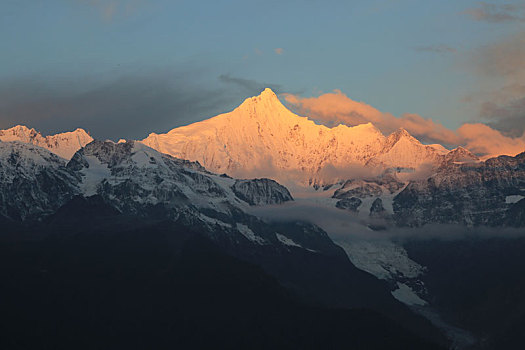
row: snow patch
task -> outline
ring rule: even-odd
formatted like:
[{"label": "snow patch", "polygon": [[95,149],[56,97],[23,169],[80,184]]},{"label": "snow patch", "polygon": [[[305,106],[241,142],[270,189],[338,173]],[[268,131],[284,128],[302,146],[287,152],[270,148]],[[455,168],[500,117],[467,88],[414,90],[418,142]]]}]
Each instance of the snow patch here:
[{"label": "snow patch", "polygon": [[509,195],[511,196],[506,196],[505,201],[508,204],[513,204],[518,202],[524,198],[525,198],[525,196],[519,195]]},{"label": "snow patch", "polygon": [[285,236],[278,233],[276,233],[276,236],[279,241],[285,245],[290,246],[298,247],[303,248],[300,244],[297,243]]},{"label": "snow patch", "polygon": [[99,184],[105,179],[109,179],[111,175],[111,170],[109,169],[107,164],[103,164],[99,161],[97,157],[93,156],[85,156],[85,159],[88,163],[88,167],[82,170],[83,176],[82,184],[81,189],[85,196],[89,196],[97,194],[97,189]]},{"label": "snow patch", "polygon": [[230,225],[219,220],[214,218],[209,217],[201,213],[199,217],[205,222],[212,225],[217,225],[221,226],[225,228],[231,228],[231,225]]},{"label": "snow patch", "polygon": [[407,305],[411,306],[415,305],[422,306],[427,305],[427,302],[419,297],[410,287],[405,284],[397,282],[398,288],[390,293],[399,301]]},{"label": "snow patch", "polygon": [[370,273],[380,279],[387,280],[393,280],[400,276],[407,278],[415,278],[424,273],[425,268],[409,258],[405,249],[401,246],[387,240],[375,241],[344,241],[336,240],[336,243],[344,249],[352,263],[358,268]]},{"label": "snow patch", "polygon": [[251,241],[261,245],[265,244],[267,242],[262,237],[258,236],[247,226],[243,224],[237,223],[237,230],[244,236]]}]

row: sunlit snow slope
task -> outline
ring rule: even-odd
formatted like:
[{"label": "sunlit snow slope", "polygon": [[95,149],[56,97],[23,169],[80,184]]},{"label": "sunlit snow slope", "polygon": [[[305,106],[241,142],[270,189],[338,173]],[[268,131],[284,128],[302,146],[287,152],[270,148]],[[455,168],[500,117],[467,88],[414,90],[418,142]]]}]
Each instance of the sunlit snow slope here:
[{"label": "sunlit snow slope", "polygon": [[75,131],[56,134],[44,137],[34,129],[30,129],[25,126],[20,125],[4,130],[0,130],[0,141],[8,142],[11,141],[18,141],[31,144],[45,148],[61,157],[69,160],[73,155],[77,151],[92,141],[94,140],[87,132],[82,129],[76,129]]},{"label": "sunlit snow slope", "polygon": [[258,96],[249,98],[233,111],[199,122],[174,129],[165,134],[151,134],[141,142],[159,151],[181,158],[199,162],[210,171],[241,177],[266,176],[279,180],[295,176],[302,180],[330,182],[326,178],[347,178],[352,176],[338,176],[342,172],[352,172],[353,167],[364,167],[368,169],[401,168],[416,168],[424,163],[439,164],[448,151],[442,147],[431,146],[422,144],[402,129],[388,136],[383,135],[375,126],[370,123],[351,127],[342,125],[332,128],[317,124],[308,118],[295,115],[284,106],[272,90],[266,89]]}]

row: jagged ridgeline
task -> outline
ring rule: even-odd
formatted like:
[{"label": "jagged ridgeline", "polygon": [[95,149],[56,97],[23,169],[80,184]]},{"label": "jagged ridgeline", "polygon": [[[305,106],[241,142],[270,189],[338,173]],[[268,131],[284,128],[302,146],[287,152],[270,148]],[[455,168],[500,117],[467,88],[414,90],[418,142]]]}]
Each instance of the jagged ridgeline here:
[{"label": "jagged ridgeline", "polygon": [[[523,212],[525,193],[523,165],[523,156],[505,157],[483,161],[462,147],[450,151],[440,145],[424,145],[402,129],[385,137],[372,123],[350,127],[342,125],[332,128],[317,124],[307,118],[298,116],[287,109],[269,88],[257,96],[249,98],[231,112],[172,130],[165,134],[151,134],[140,142],[162,153],[201,164],[206,170],[219,174],[227,174],[236,178],[250,178],[267,177],[290,186],[312,186],[317,189],[326,190],[323,196],[334,199],[326,202],[334,207],[353,212],[365,220],[384,221],[389,225],[393,223],[399,226],[419,226],[430,223],[448,223],[470,225],[489,225],[524,226]],[[33,129],[18,126],[0,132],[0,140],[25,142],[45,148],[67,160],[79,149],[93,140],[84,130],[44,137]],[[262,204],[266,182],[249,182],[250,186],[237,183],[234,187],[234,195],[245,203]],[[82,186],[92,186],[96,178],[90,177]],[[378,216],[379,199],[383,209]],[[280,196],[271,192],[277,201]]]},{"label": "jagged ridgeline", "polygon": [[198,161],[210,171],[238,176],[255,175],[260,172],[278,180],[286,179],[291,177],[306,183],[326,182],[322,170],[326,167],[347,168],[352,165],[368,166],[370,169],[395,167],[400,168],[415,168],[424,163],[439,164],[449,151],[440,145],[424,145],[402,129],[386,137],[371,123],[351,127],[342,125],[332,128],[317,124],[312,120],[297,115],[288,110],[279,100],[273,91],[266,89],[258,96],[247,99],[233,111],[196,123],[174,129],[165,134],[151,134],[141,142],[157,150],[180,158]]},{"label": "jagged ridgeline", "polygon": [[79,128],[74,131],[61,133],[44,137],[34,129],[30,129],[25,126],[19,125],[6,130],[0,130],[0,141],[8,142],[11,141],[18,141],[35,145],[47,149],[61,157],[68,160],[81,148],[94,140],[85,130]]},{"label": "jagged ridgeline", "polygon": [[[441,334],[426,321],[410,312],[406,306],[429,309],[443,297],[442,303],[452,303],[440,289],[447,281],[438,273],[426,269],[433,264],[426,255],[415,261],[400,241],[348,241],[345,236],[330,229],[339,224],[357,237],[375,236],[430,224],[452,224],[460,226],[525,227],[525,153],[482,160],[464,148],[448,150],[439,145],[424,145],[403,129],[386,136],[371,124],[330,128],[296,115],[284,107],[269,88],[258,96],[249,98],[233,111],[159,135],[153,133],[143,141],[97,141],[82,129],[45,137],[33,129],[19,126],[0,132],[0,221],[8,239],[24,239],[28,233],[44,244],[61,247],[64,238],[73,245],[100,242],[129,236],[145,243],[150,232],[176,242],[165,242],[179,254],[190,237],[202,237],[223,254],[258,266],[302,302],[338,308],[369,308],[386,315],[413,332],[433,340],[442,341]],[[345,218],[342,223],[315,222],[324,212],[331,218]],[[286,208],[303,208],[307,209],[302,219],[297,215],[287,216]],[[272,210],[287,219],[268,219]],[[320,215],[310,215],[313,207]]]}]

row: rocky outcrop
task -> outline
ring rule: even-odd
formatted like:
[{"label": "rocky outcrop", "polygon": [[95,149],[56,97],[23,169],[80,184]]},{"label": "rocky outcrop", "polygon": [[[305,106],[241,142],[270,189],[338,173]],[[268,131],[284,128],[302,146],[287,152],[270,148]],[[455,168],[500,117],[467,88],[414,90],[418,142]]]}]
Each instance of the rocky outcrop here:
[{"label": "rocky outcrop", "polygon": [[372,217],[384,217],[387,213],[386,214],[386,210],[383,206],[383,203],[381,199],[382,198],[376,198],[372,204],[370,208],[370,213],[368,214]]},{"label": "rocky outcrop", "polygon": [[287,188],[270,179],[254,179],[250,180],[236,180],[232,188],[236,195],[251,205],[280,204],[284,203],[284,202],[293,200],[292,196]]},{"label": "rocky outcrop", "polygon": [[489,159],[484,162],[450,162],[443,166],[433,175],[426,179],[412,182],[395,197],[393,205],[396,223],[402,226],[419,226],[429,223],[438,223],[472,225],[503,225],[507,224],[515,226],[518,222],[512,221],[519,209],[508,199],[525,197],[525,152],[514,157],[504,156]]},{"label": "rocky outcrop", "polygon": [[336,207],[340,209],[348,210],[352,212],[357,212],[359,207],[362,203],[361,199],[354,197],[350,197],[352,198],[345,198],[340,200],[336,203]]}]

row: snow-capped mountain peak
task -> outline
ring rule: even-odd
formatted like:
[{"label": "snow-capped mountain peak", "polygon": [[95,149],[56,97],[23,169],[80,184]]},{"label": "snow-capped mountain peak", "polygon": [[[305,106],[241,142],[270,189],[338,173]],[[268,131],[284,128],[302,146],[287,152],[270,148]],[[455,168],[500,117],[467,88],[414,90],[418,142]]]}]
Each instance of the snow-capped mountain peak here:
[{"label": "snow-capped mountain peak", "polygon": [[468,163],[477,162],[481,159],[466,149],[460,146],[450,151],[445,157],[445,163],[453,162],[458,163]]},{"label": "snow-capped mountain peak", "polygon": [[0,141],[8,142],[13,141],[18,141],[35,145],[47,149],[52,152],[65,159],[70,159],[75,152],[93,140],[93,138],[84,130],[78,127],[75,131],[61,133],[44,137],[41,133],[32,128],[31,129],[23,125],[18,125],[5,130],[0,130]]},{"label": "snow-capped mountain peak", "polygon": [[257,96],[250,97],[245,99],[245,101],[240,105],[243,106],[253,105],[260,104],[265,105],[265,107],[269,106],[270,105],[281,105],[282,107],[282,104],[275,93],[269,88],[267,88],[264,90]]},{"label": "snow-capped mountain peak", "polygon": [[[287,181],[291,173],[303,183],[323,183],[323,169],[345,169],[357,166],[389,168],[390,167],[414,168],[423,163],[436,163],[442,152],[434,147],[423,145],[402,128],[386,138],[372,123],[363,124],[350,127],[342,124],[332,128],[317,124],[309,118],[298,116],[286,108],[272,90],[266,88],[260,95],[248,98],[238,107],[232,111],[203,121],[174,129],[165,134],[152,134],[141,142],[159,151],[180,158],[197,161],[212,172],[226,173],[235,177],[269,177],[279,181]],[[343,172],[336,177],[344,179],[352,178],[355,174]]]},{"label": "snow-capped mountain peak", "polygon": [[30,141],[36,137],[37,137],[38,133],[35,129],[31,128],[31,129],[26,126],[22,125],[18,125],[11,128],[4,130],[0,130],[0,140],[5,141],[19,141],[27,143],[31,143]]},{"label": "snow-capped mountain peak", "polygon": [[387,137],[387,144],[392,145],[392,146],[398,142],[403,141],[409,142],[417,144],[421,144],[417,139],[413,137],[410,133],[403,128],[399,128],[399,129],[391,134]]}]

